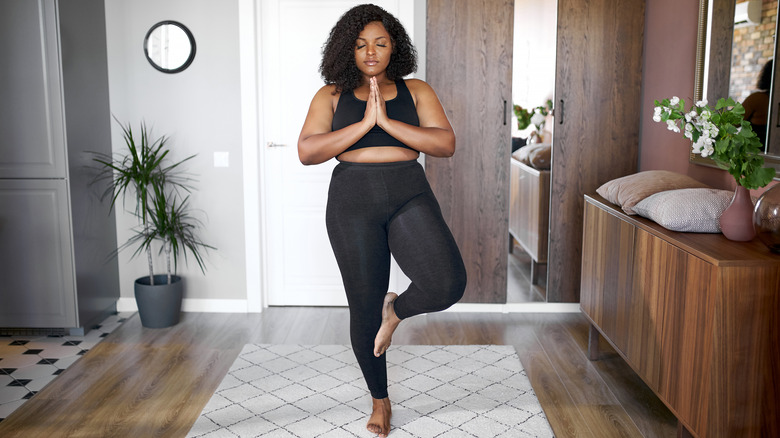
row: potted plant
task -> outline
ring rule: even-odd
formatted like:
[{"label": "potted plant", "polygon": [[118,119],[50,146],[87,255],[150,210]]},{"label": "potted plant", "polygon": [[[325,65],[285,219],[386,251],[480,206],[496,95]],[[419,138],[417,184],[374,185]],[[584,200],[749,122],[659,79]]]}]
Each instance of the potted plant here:
[{"label": "potted plant", "polygon": [[538,106],[529,110],[519,105],[515,104],[513,106],[514,113],[517,119],[518,129],[522,131],[532,124],[534,125],[535,130],[530,133],[526,143],[541,143],[543,139],[543,129],[547,115],[553,112],[552,101],[548,99],[544,106]]},{"label": "potted plant", "polygon": [[[135,205],[132,211],[139,223],[133,230],[133,234],[115,253],[130,247],[136,247],[132,257],[145,253],[147,257],[149,274],[135,280],[135,296],[143,327],[160,328],[175,325],[179,322],[183,292],[181,277],[175,275],[179,254],[183,254],[186,262],[188,253],[195,259],[201,271],[205,273],[203,251],[214,248],[204,243],[198,236],[198,229],[203,223],[189,213],[189,195],[182,195],[191,191],[190,179],[182,173],[182,164],[194,157],[193,155],[174,163],[168,163],[167,137],[163,136],[151,142],[149,130],[144,122],[140,126],[140,136],[135,135],[130,124],[124,125],[117,121],[121,125],[127,152],[113,156],[96,153],[94,159],[99,165],[98,180],[108,180],[109,184],[103,196],[111,196],[110,209],[114,208],[121,195],[123,206],[130,199]],[[154,275],[153,247],[159,243],[159,254],[165,254],[167,274]]]},{"label": "potted plant", "polygon": [[675,96],[670,99],[656,100],[654,110],[653,121],[666,123],[668,129],[682,134],[692,142],[692,152],[703,157],[710,157],[718,167],[727,171],[736,181],[735,194],[731,203],[720,217],[721,230],[728,239],[739,241],[750,241],[755,235],[753,224],[753,204],[748,190],[766,186],[775,177],[775,169],[764,167],[764,159],[761,153],[763,145],[748,121],[744,120],[744,106],[730,98],[719,100],[712,109],[706,100],[699,101],[686,110],[684,101]]}]

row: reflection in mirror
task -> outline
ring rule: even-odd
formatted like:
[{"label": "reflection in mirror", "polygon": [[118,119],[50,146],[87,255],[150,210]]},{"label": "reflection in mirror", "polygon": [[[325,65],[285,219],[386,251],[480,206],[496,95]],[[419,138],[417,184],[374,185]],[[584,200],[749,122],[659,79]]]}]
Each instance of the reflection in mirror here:
[{"label": "reflection in mirror", "polygon": [[[700,0],[699,28],[694,100],[705,98],[713,105],[719,98],[729,96],[742,103],[746,110],[746,120],[750,121],[766,146],[765,153],[766,164],[780,170],[780,122],[780,113],[777,109],[780,100],[777,81],[772,62],[777,50],[775,40],[778,3],[766,3],[766,7],[760,7],[765,3],[761,0]],[[710,159],[691,154],[691,161],[701,164],[715,165]],[[756,8],[760,8],[762,13],[756,14]]]},{"label": "reflection in mirror", "polygon": [[148,31],[144,40],[144,50],[147,59],[154,68],[165,73],[177,73],[186,69],[193,61],[196,50],[194,37],[187,27],[175,21],[163,21],[156,24]]}]

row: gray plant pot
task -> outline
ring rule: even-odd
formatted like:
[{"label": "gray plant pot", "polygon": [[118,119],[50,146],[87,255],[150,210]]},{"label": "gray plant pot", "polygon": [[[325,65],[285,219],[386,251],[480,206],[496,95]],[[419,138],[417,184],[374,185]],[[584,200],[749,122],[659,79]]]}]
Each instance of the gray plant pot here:
[{"label": "gray plant pot", "polygon": [[142,325],[148,328],[163,328],[175,325],[179,322],[183,295],[183,283],[181,277],[173,275],[171,284],[167,284],[167,275],[154,275],[154,285],[150,285],[149,277],[145,276],[137,279],[134,284],[136,301]]}]

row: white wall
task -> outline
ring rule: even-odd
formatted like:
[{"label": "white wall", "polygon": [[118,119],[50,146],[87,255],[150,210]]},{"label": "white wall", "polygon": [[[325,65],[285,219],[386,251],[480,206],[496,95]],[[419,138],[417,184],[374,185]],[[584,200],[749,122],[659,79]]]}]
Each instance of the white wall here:
[{"label": "white wall", "polygon": [[[246,285],[242,167],[238,5],[237,0],[106,0],[106,15],[111,111],[121,121],[136,126],[144,119],[156,135],[168,135],[174,161],[197,153],[186,169],[198,176],[197,190],[191,196],[191,205],[204,213],[205,225],[202,235],[205,242],[218,248],[208,253],[206,276],[202,275],[195,263],[179,264],[179,272],[185,279],[186,299],[238,300],[239,306],[246,298]],[[198,51],[189,69],[177,74],[164,74],[150,67],[143,53],[143,39],[149,28],[161,20],[176,20],[187,26],[194,35]],[[121,298],[133,299],[133,280],[147,272],[144,256],[129,261],[130,251],[119,255]],[[136,221],[127,214],[117,214],[118,242],[124,242],[129,236],[129,230]],[[216,168],[213,164],[213,155],[216,151],[229,153],[229,168]],[[124,146],[118,126],[113,125],[113,148],[116,153]],[[164,265],[160,259],[156,271],[164,272]]]},{"label": "white wall", "polygon": [[[242,93],[241,74],[255,71],[258,53],[248,53],[246,44],[253,41],[253,35],[240,36],[239,31],[252,32],[254,8],[251,0],[105,0],[111,110],[120,121],[137,126],[142,119],[154,128],[154,135],[169,135],[174,160],[197,154],[187,168],[199,178],[198,190],[191,197],[192,206],[205,212],[206,224],[202,238],[218,250],[209,252],[206,276],[202,275],[196,265],[179,265],[179,273],[186,278],[184,310],[211,311],[257,311],[260,279],[256,270],[247,277],[247,270],[260,269],[259,240],[253,228],[259,228],[258,207],[262,193],[257,194],[259,173],[258,151],[252,136],[259,133],[252,102],[255,85],[249,77],[243,77],[245,89]],[[192,30],[198,51],[191,66],[179,74],[164,74],[150,67],[143,53],[143,38],[150,27],[162,20],[177,20]],[[414,23],[408,30],[416,43],[419,55],[418,78],[425,78],[425,0],[401,1],[401,17],[414,17]],[[129,310],[134,305],[133,281],[147,272],[144,256],[130,260],[130,252],[119,254],[121,297],[119,307]],[[130,214],[117,212],[118,242],[126,241],[136,221]],[[229,152],[230,167],[216,169],[213,165],[213,152]],[[117,125],[112,127],[114,152],[120,152],[125,147]],[[156,273],[164,272],[164,263],[160,259],[156,264]],[[244,183],[252,185],[247,187],[245,200]],[[242,52],[245,60],[242,72]],[[244,163],[244,155],[251,161]],[[245,216],[249,227],[245,230]]]},{"label": "white wall", "polygon": [[[513,103],[528,108],[544,105],[548,99],[553,99],[555,83],[555,77],[557,18],[557,0],[515,0],[514,36],[513,41]],[[513,124],[513,136],[526,137],[532,128],[528,128],[521,134],[517,129],[516,120]],[[545,130],[552,128],[546,125]]]}]

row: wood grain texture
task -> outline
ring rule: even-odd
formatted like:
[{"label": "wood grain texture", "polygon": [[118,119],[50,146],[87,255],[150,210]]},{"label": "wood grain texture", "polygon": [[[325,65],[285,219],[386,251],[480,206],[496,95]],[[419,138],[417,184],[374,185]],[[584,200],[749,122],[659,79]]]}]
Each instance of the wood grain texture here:
[{"label": "wood grain texture", "polygon": [[714,105],[718,99],[729,95],[729,89],[732,58],[732,43],[734,27],[735,0],[708,0],[711,4],[712,13],[711,26],[708,30],[709,50],[708,70],[704,90],[706,94],[705,98]]},{"label": "wood grain texture", "polygon": [[[245,343],[304,344],[349,344],[348,309],[342,308],[271,307],[260,314],[206,314],[184,313],[179,326],[163,329],[147,329],[142,327],[136,314],[0,424],[0,436],[12,438],[48,437],[184,437]],[[624,361],[608,359],[616,354],[605,348],[598,363],[587,361],[585,347],[589,322],[580,314],[538,314],[458,313],[444,312],[410,318],[400,325],[393,340],[394,344],[483,344],[514,345],[557,437],[668,437],[675,432],[675,424],[669,421],[669,412]],[[307,319],[318,321],[306,331]],[[627,421],[635,423],[637,428],[628,429]],[[371,400],[366,392],[366,406]]]},{"label": "wood grain texture", "polygon": [[507,257],[510,140],[509,110],[511,106],[511,83],[513,2],[509,0],[429,0],[427,4],[427,64],[426,79],[438,94],[456,133],[457,143],[455,155],[450,158],[426,157],[426,173],[460,249],[467,269],[468,285],[462,302],[506,303]]},{"label": "wood grain texture", "polygon": [[550,236],[548,264],[548,302],[579,302],[582,237],[583,194],[591,192],[609,180],[635,172],[637,168],[641,80],[644,25],[644,1],[622,0],[559,0],[558,5],[558,27],[555,95],[556,102],[552,162],[552,181],[550,211]]},{"label": "wood grain texture", "polygon": [[[582,308],[585,315],[600,331],[616,350],[680,420],[693,436],[742,437],[777,436],[780,421],[777,417],[780,367],[778,317],[780,310],[780,259],[762,245],[729,241],[719,234],[699,235],[669,231],[646,219],[627,216],[598,196],[586,196],[584,254],[582,277]],[[633,233],[619,231],[624,227],[634,228]],[[619,313],[626,314],[625,320],[618,320]],[[609,265],[618,275],[610,275]]]},{"label": "wood grain texture", "polygon": [[509,229],[510,233],[518,242],[525,252],[529,254],[535,262],[543,264],[547,262],[548,236],[549,220],[550,172],[545,170],[538,170],[524,164],[518,160],[512,158],[510,168],[510,200]]}]

